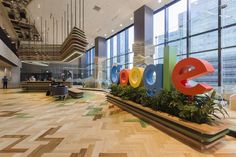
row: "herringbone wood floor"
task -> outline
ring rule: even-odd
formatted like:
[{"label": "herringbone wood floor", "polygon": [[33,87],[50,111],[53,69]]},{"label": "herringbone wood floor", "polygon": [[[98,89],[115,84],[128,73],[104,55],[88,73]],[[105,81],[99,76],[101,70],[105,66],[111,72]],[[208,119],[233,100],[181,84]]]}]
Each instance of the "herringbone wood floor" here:
[{"label": "herringbone wood floor", "polygon": [[236,139],[228,136],[218,145],[207,152],[200,152],[182,143],[166,134],[151,126],[145,122],[122,110],[111,104],[106,103],[104,93],[94,92],[86,92],[84,99],[68,99],[64,101],[57,101],[53,98],[45,96],[45,93],[23,93],[17,90],[0,91],[0,157],[37,157],[41,156],[46,157],[125,157],[214,157],[236,157]]}]

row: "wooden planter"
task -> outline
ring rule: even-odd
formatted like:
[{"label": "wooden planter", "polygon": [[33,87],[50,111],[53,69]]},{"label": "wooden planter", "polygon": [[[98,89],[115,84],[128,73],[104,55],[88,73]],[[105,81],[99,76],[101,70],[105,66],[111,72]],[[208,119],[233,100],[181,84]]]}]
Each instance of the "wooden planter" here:
[{"label": "wooden planter", "polygon": [[157,111],[155,111],[147,107],[143,107],[142,105],[135,103],[131,101],[127,101],[115,96],[108,94],[107,97],[108,102],[112,103],[125,110],[143,119],[156,127],[166,133],[180,140],[189,145],[197,148],[201,150],[209,149],[211,147],[215,145],[221,141],[229,131],[228,128],[229,123],[225,121],[217,121],[213,124],[199,124],[187,121],[185,121],[177,117],[169,115],[169,114]]}]

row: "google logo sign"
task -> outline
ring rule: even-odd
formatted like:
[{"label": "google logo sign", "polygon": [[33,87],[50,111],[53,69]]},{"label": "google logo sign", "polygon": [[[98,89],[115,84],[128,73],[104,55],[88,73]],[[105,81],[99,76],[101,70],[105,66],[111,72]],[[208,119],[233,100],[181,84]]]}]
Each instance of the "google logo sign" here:
[{"label": "google logo sign", "polygon": [[174,88],[182,93],[186,95],[192,96],[205,93],[210,91],[214,88],[208,84],[202,83],[198,83],[192,87],[188,83],[189,81],[214,72],[215,70],[211,64],[205,60],[200,59],[196,58],[187,58],[182,60],[177,63],[176,54],[172,52],[168,52],[164,54],[164,64],[160,64],[154,65],[152,64],[147,66],[145,69],[140,67],[134,67],[130,70],[131,69],[121,69],[120,66],[113,66],[111,70],[111,74],[110,79],[113,84],[119,84],[122,86],[130,85],[134,88],[139,88],[137,87],[144,86],[148,90],[149,95],[152,95],[157,92],[161,90],[161,89],[170,90]]}]

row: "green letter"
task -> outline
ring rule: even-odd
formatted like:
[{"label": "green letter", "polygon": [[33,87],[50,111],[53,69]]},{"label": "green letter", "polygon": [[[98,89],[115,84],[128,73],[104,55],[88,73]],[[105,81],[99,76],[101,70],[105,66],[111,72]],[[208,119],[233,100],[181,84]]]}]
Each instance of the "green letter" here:
[{"label": "green letter", "polygon": [[163,85],[164,89],[169,91],[173,88],[172,83],[172,72],[176,63],[177,57],[176,52],[176,48],[174,47],[173,47],[168,46],[164,47],[164,72],[163,83],[164,83]]}]

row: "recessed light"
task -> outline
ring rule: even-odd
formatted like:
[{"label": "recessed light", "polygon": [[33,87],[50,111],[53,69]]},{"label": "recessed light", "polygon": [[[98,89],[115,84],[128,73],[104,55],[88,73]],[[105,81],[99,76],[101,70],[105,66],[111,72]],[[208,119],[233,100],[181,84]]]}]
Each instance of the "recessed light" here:
[{"label": "recessed light", "polygon": [[114,30],[111,31],[114,32]]},{"label": "recessed light", "polygon": [[38,9],[42,8],[41,7],[40,3],[39,5],[38,3]]},{"label": "recessed light", "polygon": [[104,34],[105,38],[107,35],[108,34]]},{"label": "recessed light", "polygon": [[121,27],[124,25],[120,24],[120,28]]},{"label": "recessed light", "polygon": [[133,18],[133,17],[131,17],[130,19],[132,22]]},{"label": "recessed light", "polygon": [[158,3],[161,3],[162,1],[163,0],[158,0]]}]

